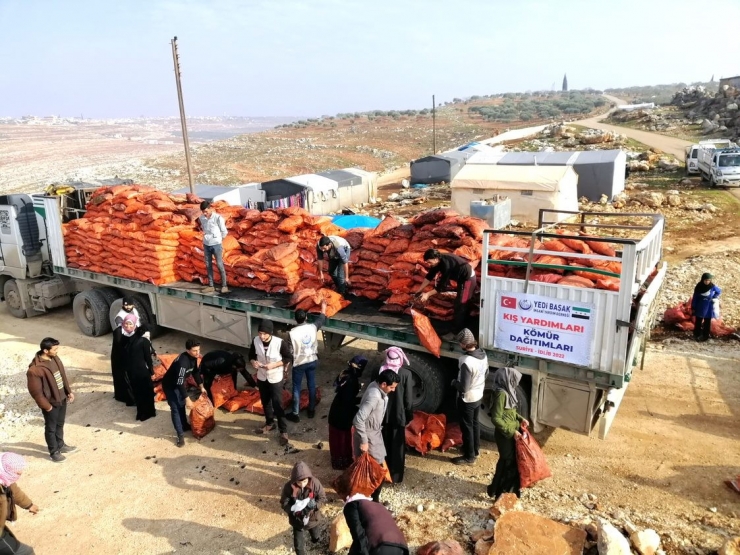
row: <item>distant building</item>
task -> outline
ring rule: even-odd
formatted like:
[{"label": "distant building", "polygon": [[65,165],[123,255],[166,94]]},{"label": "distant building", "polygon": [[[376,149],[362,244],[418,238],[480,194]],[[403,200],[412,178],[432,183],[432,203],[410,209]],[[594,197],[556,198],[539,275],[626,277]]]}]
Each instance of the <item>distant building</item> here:
[{"label": "distant building", "polygon": [[568,87],[567,74],[564,74],[564,76],[562,84],[562,90],[563,92],[567,92],[568,91]]},{"label": "distant building", "polygon": [[721,78],[719,81],[719,87],[721,90],[724,85],[728,85],[736,88],[740,88],[740,75],[735,77]]}]

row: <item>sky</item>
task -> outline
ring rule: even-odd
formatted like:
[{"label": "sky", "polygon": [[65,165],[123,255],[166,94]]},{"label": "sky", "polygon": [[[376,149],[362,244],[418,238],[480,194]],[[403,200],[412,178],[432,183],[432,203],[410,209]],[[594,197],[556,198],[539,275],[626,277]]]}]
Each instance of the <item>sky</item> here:
[{"label": "sky", "polygon": [[559,88],[566,71],[571,90],[700,81],[740,74],[740,43],[737,38],[740,0],[714,0],[710,8],[695,0],[464,0],[211,0],[0,0],[0,116],[53,115],[99,118],[175,116],[178,110],[170,39],[178,37],[186,111],[189,116],[318,116],[353,111],[423,108],[430,105],[434,93],[438,102],[474,95]]}]

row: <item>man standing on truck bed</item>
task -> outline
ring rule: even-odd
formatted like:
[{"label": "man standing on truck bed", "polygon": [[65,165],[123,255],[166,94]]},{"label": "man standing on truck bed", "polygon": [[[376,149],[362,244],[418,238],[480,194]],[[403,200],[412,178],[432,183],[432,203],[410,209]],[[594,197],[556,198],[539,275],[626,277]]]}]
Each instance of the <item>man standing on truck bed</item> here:
[{"label": "man standing on truck bed", "polygon": [[[424,259],[430,267],[429,271],[417,292],[422,303],[426,303],[429,298],[439,293],[444,292],[448,285],[450,280],[454,280],[457,285],[457,294],[454,307],[454,316],[452,328],[443,338],[449,340],[454,339],[455,335],[465,328],[465,320],[470,315],[471,303],[477,283],[475,271],[471,263],[465,259],[453,254],[441,254],[437,249],[429,249],[424,254]],[[423,293],[424,289],[439,275],[436,287],[427,293]]]},{"label": "man standing on truck bed", "polygon": [[328,258],[328,271],[333,280],[337,290],[342,296],[346,296],[346,285],[350,284],[349,267],[349,261],[351,250],[349,243],[341,237],[335,236],[322,236],[319,240],[317,247],[317,267],[319,274],[319,278],[323,283],[323,265],[324,253]]},{"label": "man standing on truck bed", "polygon": [[199,207],[203,213],[197,220],[203,232],[203,247],[205,258],[205,262],[209,283],[208,287],[201,290],[205,293],[210,293],[215,292],[212,262],[213,257],[215,256],[221,280],[221,294],[229,293],[227,282],[226,274],[223,262],[223,251],[222,244],[223,240],[227,235],[227,231],[223,217],[216,213],[211,206],[210,201],[203,201]]},{"label": "man standing on truck bed", "polygon": [[46,337],[40,343],[40,349],[36,354],[27,371],[27,380],[28,390],[34,400],[42,411],[45,425],[45,437],[51,460],[55,462],[61,462],[65,460],[64,453],[71,453],[77,448],[64,443],[64,426],[66,414],[67,404],[74,402],[74,395],[69,384],[63,363],[57,354],[60,342],[52,337]]},{"label": "man standing on truck bed", "polygon": [[259,325],[257,338],[255,337],[250,348],[249,359],[252,365],[257,371],[257,382],[265,417],[265,425],[256,432],[264,435],[275,429],[275,417],[280,435],[280,445],[288,445],[287,425],[282,404],[282,392],[288,369],[293,362],[293,351],[291,342],[274,336],[274,326],[272,321],[262,319]]},{"label": "man standing on truck bed", "polygon": [[206,393],[200,373],[198,362],[200,354],[200,343],[193,339],[188,339],[185,345],[186,351],[180,354],[178,358],[173,361],[162,379],[162,385],[171,413],[171,417],[177,436],[176,446],[181,447],[185,446],[184,432],[191,430],[187,420],[185,408],[191,408],[193,403],[187,393],[185,383],[188,376],[192,375],[196,383],[200,388],[202,393]]}]

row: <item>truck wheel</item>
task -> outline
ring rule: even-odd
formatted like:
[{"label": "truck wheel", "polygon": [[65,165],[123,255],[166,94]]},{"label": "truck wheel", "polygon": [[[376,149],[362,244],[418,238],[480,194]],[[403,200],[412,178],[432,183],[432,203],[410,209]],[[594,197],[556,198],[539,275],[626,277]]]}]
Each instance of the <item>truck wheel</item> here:
[{"label": "truck wheel", "polygon": [[9,313],[14,317],[22,319],[27,317],[27,313],[23,307],[21,296],[17,283],[14,279],[10,279],[5,282],[3,289],[3,292],[5,303]]},{"label": "truck wheel", "polygon": [[156,319],[154,315],[148,295],[139,293],[133,295],[134,300],[134,304],[138,311],[142,319],[146,323],[149,330],[151,338],[154,338],[158,336],[163,332],[163,328],[156,324]]},{"label": "truck wheel", "polygon": [[98,290],[92,289],[78,293],[74,298],[73,303],[73,312],[75,320],[81,332],[88,336],[96,337],[104,335],[110,332],[111,328],[108,313],[108,305],[104,296]]},{"label": "truck wheel", "polygon": [[112,304],[112,303],[121,297],[121,293],[116,289],[112,287],[101,287],[96,289],[104,298],[109,308]]},{"label": "truck wheel", "polygon": [[435,413],[442,404],[444,398],[445,384],[445,372],[434,359],[430,356],[413,352],[405,352],[410,363],[407,367],[412,375],[412,383],[413,395],[412,410]]},{"label": "truck wheel", "polygon": [[[479,422],[481,438],[490,441],[494,441],[495,426],[493,425],[489,414],[491,409],[494,391],[491,383],[489,381],[486,385],[479,415]],[[528,420],[530,419],[529,397],[520,383],[516,390],[519,406],[517,410],[522,416]]]}]

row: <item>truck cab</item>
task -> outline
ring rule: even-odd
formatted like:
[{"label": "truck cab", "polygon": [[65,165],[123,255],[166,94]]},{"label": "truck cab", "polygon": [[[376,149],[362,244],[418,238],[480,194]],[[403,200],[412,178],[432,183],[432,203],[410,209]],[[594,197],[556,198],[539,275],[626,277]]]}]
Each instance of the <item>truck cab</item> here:
[{"label": "truck cab", "polygon": [[697,144],[686,147],[685,154],[685,167],[686,175],[690,175],[699,174],[700,172],[698,164],[698,157],[699,151],[701,147]]}]

